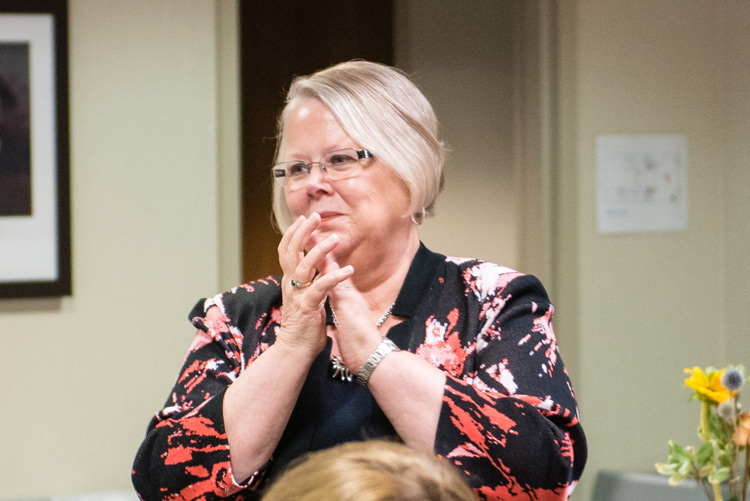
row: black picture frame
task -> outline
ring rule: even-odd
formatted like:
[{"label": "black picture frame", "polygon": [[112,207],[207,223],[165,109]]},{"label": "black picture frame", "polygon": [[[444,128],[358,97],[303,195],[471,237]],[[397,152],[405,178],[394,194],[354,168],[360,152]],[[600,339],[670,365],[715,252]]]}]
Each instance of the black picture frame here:
[{"label": "black picture frame", "polygon": [[[0,204],[0,299],[67,296],[72,294],[71,251],[68,71],[68,0],[0,0],[0,57],[6,57],[6,63],[0,66],[0,79],[6,69],[1,98],[5,97],[5,113],[0,115],[0,133],[8,133],[5,143],[0,140],[0,171],[0,183],[5,184],[4,205]],[[19,146],[29,142],[25,150]],[[6,156],[3,161],[3,144]]]}]

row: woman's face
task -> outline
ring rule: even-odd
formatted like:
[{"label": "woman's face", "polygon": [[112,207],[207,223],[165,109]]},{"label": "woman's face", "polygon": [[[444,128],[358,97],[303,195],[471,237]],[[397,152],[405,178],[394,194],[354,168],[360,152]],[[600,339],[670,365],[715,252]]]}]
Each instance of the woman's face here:
[{"label": "woman's face", "polygon": [[[332,181],[315,164],[303,186],[295,190],[285,189],[286,202],[294,218],[303,215],[309,217],[314,211],[321,215],[321,225],[314,233],[309,248],[334,232],[341,238],[335,250],[336,257],[343,260],[357,252],[382,252],[384,242],[398,247],[414,227],[409,214],[410,194],[405,184],[394,172],[375,157],[366,163],[360,174],[350,178]],[[343,130],[330,110],[319,99],[307,98],[292,104],[287,111],[284,132],[284,160],[301,160],[307,162],[317,162],[328,152],[345,148],[366,149],[367,145],[358,144]]]}]

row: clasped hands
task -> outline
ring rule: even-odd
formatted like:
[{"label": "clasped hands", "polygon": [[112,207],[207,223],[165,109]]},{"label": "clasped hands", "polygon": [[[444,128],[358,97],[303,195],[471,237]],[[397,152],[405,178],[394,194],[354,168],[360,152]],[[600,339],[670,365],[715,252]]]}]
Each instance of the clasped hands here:
[{"label": "clasped hands", "polygon": [[335,251],[341,239],[335,232],[323,238],[314,232],[322,225],[319,213],[314,213],[309,217],[301,216],[287,229],[278,246],[279,260],[283,273],[281,286],[283,302],[281,328],[277,336],[277,342],[283,342],[301,354],[308,354],[310,362],[325,348],[327,334],[324,305],[327,297],[335,310],[338,327],[331,332],[340,353],[340,359],[354,374],[358,373],[370,355],[381,341],[381,337],[371,320],[365,296],[353,285],[352,278],[356,270],[352,265],[340,266],[335,257]]}]

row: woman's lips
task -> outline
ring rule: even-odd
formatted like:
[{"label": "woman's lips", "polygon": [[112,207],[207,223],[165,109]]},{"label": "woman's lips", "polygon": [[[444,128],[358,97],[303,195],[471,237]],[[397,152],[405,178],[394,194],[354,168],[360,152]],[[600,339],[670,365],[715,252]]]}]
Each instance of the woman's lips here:
[{"label": "woman's lips", "polygon": [[336,212],[329,211],[325,211],[323,212],[319,212],[320,217],[322,222],[325,222],[330,220],[341,215],[340,213]]}]

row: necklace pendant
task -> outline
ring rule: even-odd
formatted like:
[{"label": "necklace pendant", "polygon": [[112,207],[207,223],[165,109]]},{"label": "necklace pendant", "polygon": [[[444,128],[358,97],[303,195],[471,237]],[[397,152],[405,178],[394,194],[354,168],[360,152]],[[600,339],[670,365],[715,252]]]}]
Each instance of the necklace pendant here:
[{"label": "necklace pendant", "polygon": [[[330,361],[329,373],[333,379],[339,379],[343,382],[351,382],[354,378],[353,373],[342,362],[337,356],[333,356]],[[394,301],[388,308],[375,325],[376,328],[380,328],[390,316],[392,314],[392,310],[395,305]],[[335,312],[331,306],[332,319],[336,329],[340,328],[339,327],[338,319]]]},{"label": "necklace pendant", "polygon": [[354,376],[351,372],[340,360],[338,356],[334,356],[331,360],[330,370],[331,372],[331,377],[335,379],[339,379],[344,382],[351,382]]}]

